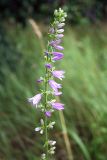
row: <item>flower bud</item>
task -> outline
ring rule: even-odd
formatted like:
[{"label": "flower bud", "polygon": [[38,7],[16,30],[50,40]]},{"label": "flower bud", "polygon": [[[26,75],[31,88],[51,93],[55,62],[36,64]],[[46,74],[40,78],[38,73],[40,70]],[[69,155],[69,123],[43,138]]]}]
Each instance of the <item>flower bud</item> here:
[{"label": "flower bud", "polygon": [[63,16],[61,19],[61,22],[64,22],[65,20],[65,18]]},{"label": "flower bud", "polygon": [[48,142],[50,146],[54,146],[56,143],[56,141],[50,140]]},{"label": "flower bud", "polygon": [[53,129],[53,127],[55,123],[56,122],[50,122],[48,126],[48,128]]},{"label": "flower bud", "polygon": [[43,129],[41,129],[40,132],[40,134],[43,134]]},{"label": "flower bud", "polygon": [[58,28],[62,28],[65,24],[66,23],[60,23],[56,26],[58,26]]},{"label": "flower bud", "polygon": [[40,122],[43,127],[44,124],[44,120],[42,119],[41,118]]},{"label": "flower bud", "polygon": [[44,152],[41,156],[41,159],[44,160],[46,159],[46,154]]},{"label": "flower bud", "polygon": [[64,35],[62,34],[57,34],[56,37],[58,39],[62,38]]},{"label": "flower bud", "polygon": [[41,130],[41,127],[37,127],[36,129],[35,127],[35,131],[37,131],[37,132]]},{"label": "flower bud", "polygon": [[54,28],[50,28],[49,31],[50,34],[54,34],[55,30],[54,32]]},{"label": "flower bud", "polygon": [[57,30],[57,33],[59,34],[64,32],[64,29],[61,29]]},{"label": "flower bud", "polygon": [[55,17],[56,16],[58,15],[58,11],[56,9],[54,12]]}]

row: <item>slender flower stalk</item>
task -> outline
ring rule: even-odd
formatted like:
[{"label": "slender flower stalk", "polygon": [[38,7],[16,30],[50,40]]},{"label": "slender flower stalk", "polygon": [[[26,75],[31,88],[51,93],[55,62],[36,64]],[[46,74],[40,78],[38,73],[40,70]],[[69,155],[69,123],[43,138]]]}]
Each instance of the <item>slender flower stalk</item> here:
[{"label": "slender flower stalk", "polygon": [[62,94],[63,93],[59,90],[62,88],[62,85],[54,80],[54,78],[61,80],[64,78],[64,73],[66,73],[62,70],[55,70],[55,68],[54,63],[59,60],[61,60],[64,56],[62,52],[57,52],[64,50],[64,47],[59,44],[61,44],[64,30],[62,27],[65,26],[65,19],[67,15],[60,7],[59,10],[55,10],[54,15],[54,19],[49,28],[48,37],[48,42],[46,50],[44,53],[44,61],[45,75],[37,80],[38,83],[43,83],[44,87],[43,90],[41,90],[39,94],[36,95],[31,98],[28,98],[28,102],[29,102],[34,106],[40,110],[44,116],[44,117],[41,118],[40,122],[40,126],[37,126],[35,129],[36,132],[40,132],[41,135],[44,135],[45,140],[44,145],[44,150],[42,156],[41,154],[41,159],[44,160],[51,160],[52,155],[55,153],[55,148],[56,141],[50,139],[49,131],[51,128],[52,130],[55,123],[56,122],[51,122],[50,119],[53,114],[55,110],[59,110],[59,111],[64,109],[64,105],[65,104],[61,103],[55,101],[57,100],[53,99],[53,96],[58,96]]}]

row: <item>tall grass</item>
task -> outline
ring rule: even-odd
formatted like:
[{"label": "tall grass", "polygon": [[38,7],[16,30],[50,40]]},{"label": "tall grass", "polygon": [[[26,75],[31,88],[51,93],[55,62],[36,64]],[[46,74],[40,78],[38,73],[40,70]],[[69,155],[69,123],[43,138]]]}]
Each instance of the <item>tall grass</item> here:
[{"label": "tall grass", "polygon": [[[85,159],[105,159],[106,141],[107,124],[105,118],[104,118],[107,114],[107,99],[106,101],[107,87],[106,88],[107,79],[106,72],[107,56],[106,52],[107,48],[106,41],[107,43],[106,31],[102,31],[101,28],[91,28],[84,29],[80,28],[73,30],[69,30],[66,36],[64,43],[66,47],[65,62],[66,63],[62,62],[62,66],[66,69],[66,78],[64,83],[65,87],[64,88],[64,92],[66,96],[63,97],[67,107],[65,111],[67,122],[68,120],[68,127],[69,133],[83,153]],[[80,151],[77,152],[81,155]]]},{"label": "tall grass", "polygon": [[[107,124],[106,120],[107,114],[107,100],[106,96],[107,92],[107,78],[106,74],[107,70],[107,53],[106,55],[107,47],[107,31],[102,27],[91,27],[84,27],[72,28],[68,27],[64,40],[65,52],[65,57],[64,61],[60,62],[58,69],[63,68],[66,72],[66,77],[63,83],[63,92],[62,101],[66,104],[64,113],[67,125],[68,131],[75,160],[105,160],[107,156],[107,150],[106,146],[107,140]],[[12,44],[14,42],[16,50],[22,53],[17,65],[17,69],[14,73],[6,66],[2,67],[4,68],[5,85],[0,85],[0,140],[0,158],[6,160],[19,159],[38,160],[39,151],[42,145],[38,143],[38,135],[33,131],[37,122],[39,118],[38,112],[27,104],[26,98],[34,94],[37,89],[36,80],[42,73],[42,57],[41,48],[38,39],[36,40],[34,35],[30,27],[23,29],[20,27],[7,28],[9,32],[8,35]],[[59,120],[56,115],[57,123],[56,128],[54,135],[58,142],[57,147],[57,155],[56,159],[61,160],[66,160],[67,155],[66,155],[64,143],[62,138],[62,134],[57,129],[61,126]],[[45,37],[45,31],[44,34]]]}]

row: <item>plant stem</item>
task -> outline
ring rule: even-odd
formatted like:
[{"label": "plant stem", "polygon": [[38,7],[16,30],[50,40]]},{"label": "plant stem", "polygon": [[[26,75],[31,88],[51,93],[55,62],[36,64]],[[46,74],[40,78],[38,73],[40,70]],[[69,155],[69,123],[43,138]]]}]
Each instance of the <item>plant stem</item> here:
[{"label": "plant stem", "polygon": [[[46,138],[45,136],[46,140],[46,160],[48,160],[48,142],[47,144],[48,140],[48,137],[47,126],[45,126],[45,134]],[[45,117],[45,125],[47,125],[47,117]]]},{"label": "plant stem", "polygon": [[[45,115],[45,134],[46,148],[46,160],[48,160],[48,136],[47,123],[47,117]],[[48,83],[48,77],[47,76],[48,72],[46,67],[45,76],[46,74],[45,83],[45,112],[47,109],[47,101],[48,101],[47,97]]]}]

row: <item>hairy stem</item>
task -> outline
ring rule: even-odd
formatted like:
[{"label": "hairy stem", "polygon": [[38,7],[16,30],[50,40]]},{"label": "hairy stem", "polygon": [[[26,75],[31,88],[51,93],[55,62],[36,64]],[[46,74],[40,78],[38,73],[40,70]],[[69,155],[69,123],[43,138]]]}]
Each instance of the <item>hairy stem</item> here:
[{"label": "hairy stem", "polygon": [[[46,149],[46,160],[48,160],[48,136],[47,123],[47,116],[45,116],[45,135]],[[48,87],[48,77],[47,76],[48,72],[46,67],[45,76],[46,74],[45,83],[45,112],[47,109],[47,103],[48,99],[47,95]]]}]

